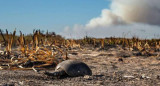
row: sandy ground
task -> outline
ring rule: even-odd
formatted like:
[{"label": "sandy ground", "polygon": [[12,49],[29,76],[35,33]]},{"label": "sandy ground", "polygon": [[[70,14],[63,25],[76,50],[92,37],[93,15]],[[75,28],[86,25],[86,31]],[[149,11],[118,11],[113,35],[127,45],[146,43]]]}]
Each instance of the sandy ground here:
[{"label": "sandy ground", "polygon": [[[0,85],[5,86],[101,86],[99,85],[106,86],[156,86],[160,85],[160,57],[158,56],[137,56],[133,53],[137,53],[135,50],[135,52],[122,49],[121,47],[115,46],[116,47],[111,47],[105,50],[100,50],[97,48],[85,48],[82,50],[76,49],[70,50],[69,55],[70,59],[77,59],[82,61],[89,65],[92,71],[93,75],[91,76],[71,77],[65,77],[61,79],[51,78],[53,77],[48,77],[42,74],[37,73],[32,70],[17,70],[13,71],[7,70],[0,70]],[[160,52],[156,52],[159,54]]]}]

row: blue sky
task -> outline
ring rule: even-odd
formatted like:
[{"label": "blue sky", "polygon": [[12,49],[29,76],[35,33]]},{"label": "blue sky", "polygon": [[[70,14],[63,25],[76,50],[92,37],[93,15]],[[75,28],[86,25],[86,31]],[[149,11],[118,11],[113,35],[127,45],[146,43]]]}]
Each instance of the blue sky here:
[{"label": "blue sky", "polygon": [[65,26],[72,26],[75,24],[86,24],[91,19],[100,15],[102,9],[107,8],[109,8],[110,1],[108,0],[0,0],[0,29],[8,29],[9,31],[13,31],[15,27],[17,30],[21,30],[24,33],[31,33],[33,29],[38,29],[45,30],[54,31],[58,33],[62,31],[63,30]]}]

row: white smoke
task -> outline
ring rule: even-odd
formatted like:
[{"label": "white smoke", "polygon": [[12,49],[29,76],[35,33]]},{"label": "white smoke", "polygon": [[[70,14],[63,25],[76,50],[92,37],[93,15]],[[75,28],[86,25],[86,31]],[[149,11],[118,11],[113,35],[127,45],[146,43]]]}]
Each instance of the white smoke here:
[{"label": "white smoke", "polygon": [[[110,9],[103,9],[101,15],[98,17],[92,19],[85,25],[75,25],[73,28],[67,27],[68,29],[61,33],[61,35],[71,38],[80,38],[87,35],[89,36],[96,37],[109,37],[111,36],[122,37],[124,33],[128,35],[126,35],[126,37],[132,37],[136,35],[137,36],[143,38],[153,38],[158,37],[160,30],[160,0],[112,0],[110,7]],[[128,33],[130,34],[129,36]],[[69,34],[71,35],[66,35]]]},{"label": "white smoke", "polygon": [[117,25],[126,23],[121,19],[122,18],[118,16],[113,13],[109,10],[108,9],[104,9],[103,11],[102,9],[102,13],[100,17],[91,19],[89,23],[85,26],[88,28],[93,28],[104,27],[112,25]]},{"label": "white smoke", "polygon": [[160,0],[113,0],[111,6],[111,11],[116,14],[116,15],[120,17],[127,22],[135,22],[146,23],[151,24],[160,25]]},{"label": "white smoke", "polygon": [[[98,38],[113,37],[124,37],[128,38],[137,37],[145,39],[158,38],[160,38],[160,27],[155,25],[143,24],[139,23],[135,23],[133,24],[123,25],[107,26],[108,27],[95,28],[89,29],[84,26],[82,27],[81,25],[81,28],[77,28],[76,30],[72,28],[66,27],[65,31],[64,31],[61,33],[60,34],[67,38],[76,38],[76,39],[85,37],[86,36],[94,37]],[[77,25],[75,26],[73,27],[75,27],[79,26]]]}]

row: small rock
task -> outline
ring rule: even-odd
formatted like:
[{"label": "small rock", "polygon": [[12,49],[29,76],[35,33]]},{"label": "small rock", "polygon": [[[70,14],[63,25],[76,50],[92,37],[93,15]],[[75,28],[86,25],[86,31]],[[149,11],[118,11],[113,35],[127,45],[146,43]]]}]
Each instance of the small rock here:
[{"label": "small rock", "polygon": [[23,83],[25,82],[21,81],[20,80],[19,85],[23,85],[22,86],[25,84]]},{"label": "small rock", "polygon": [[143,73],[141,77],[143,80],[145,77],[145,75]]},{"label": "small rock", "polygon": [[0,70],[3,70],[2,66],[1,68],[0,66]]},{"label": "small rock", "polygon": [[143,75],[139,78],[143,79],[147,78],[147,79],[151,77],[145,76],[145,74],[141,74]]},{"label": "small rock", "polygon": [[86,79],[90,79],[92,78],[88,75],[85,75],[84,78]]},{"label": "small rock", "polygon": [[127,75],[123,76],[125,78],[134,78],[134,76],[125,76]]}]

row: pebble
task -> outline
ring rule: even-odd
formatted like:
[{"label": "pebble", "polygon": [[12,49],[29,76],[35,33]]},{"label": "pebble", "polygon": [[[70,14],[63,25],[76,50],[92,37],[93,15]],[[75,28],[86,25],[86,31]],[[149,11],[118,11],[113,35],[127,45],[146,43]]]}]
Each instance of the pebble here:
[{"label": "pebble", "polygon": [[85,75],[84,78],[86,79],[90,79],[92,78],[88,75]]}]

